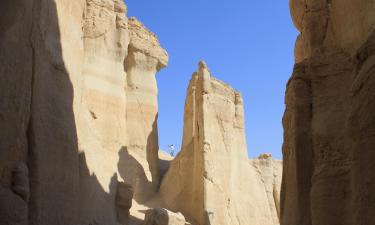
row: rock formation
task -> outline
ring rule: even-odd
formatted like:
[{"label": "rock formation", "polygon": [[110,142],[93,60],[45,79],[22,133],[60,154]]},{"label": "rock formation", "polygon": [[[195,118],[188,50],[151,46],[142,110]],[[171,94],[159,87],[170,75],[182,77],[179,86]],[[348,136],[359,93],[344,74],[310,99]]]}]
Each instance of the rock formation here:
[{"label": "rock formation", "polygon": [[178,213],[173,213],[165,209],[151,209],[146,212],[145,217],[145,225],[188,225],[185,220],[184,216],[182,214]]},{"label": "rock formation", "polygon": [[[63,0],[49,1],[35,0],[29,1],[23,0],[9,1],[0,2],[1,16],[0,21],[0,70],[1,74],[0,103],[0,175],[1,197],[12,192],[15,196],[7,196],[8,200],[14,202],[22,218],[27,218],[26,223],[42,225],[47,224],[65,225],[88,224],[116,224],[118,219],[116,206],[117,186],[122,182],[132,185],[134,192],[135,205],[144,204],[156,193],[159,182],[157,131],[157,90],[155,74],[168,63],[168,56],[160,46],[155,36],[135,19],[127,19],[126,14],[127,8],[121,0]],[[20,164],[27,165],[29,172],[27,179],[12,175],[13,168]],[[28,201],[28,190],[20,186],[11,187],[14,178],[22,184],[30,180],[30,204],[22,203]]]},{"label": "rock formation", "polygon": [[24,164],[20,163],[14,167],[10,177],[11,181],[11,187],[8,188],[0,186],[0,220],[1,224],[24,225],[28,225],[28,207],[30,192],[29,188],[29,184],[28,169]]},{"label": "rock formation", "polygon": [[125,183],[124,182],[120,182],[117,186],[116,204],[117,208],[117,217],[118,221],[122,224],[129,224],[130,218],[130,209],[132,208],[132,204],[134,195],[133,186]]},{"label": "rock formation", "polygon": [[281,200],[281,225],[355,225],[374,224],[375,193],[371,192],[375,186],[375,178],[372,172],[375,156],[373,149],[374,140],[375,117],[372,113],[375,109],[373,98],[375,92],[373,79],[374,55],[373,47],[375,42],[374,30],[375,18],[374,14],[375,6],[373,2],[368,0],[354,1],[290,0],[291,12],[294,23],[301,33],[296,42],[295,55],[296,62],[292,76],[287,86],[286,97],[286,110],[283,121],[285,133],[283,150],[284,164]]},{"label": "rock formation", "polygon": [[[270,210],[271,216],[268,220],[273,221],[273,224],[279,224],[280,214],[280,193],[282,178],[282,161],[273,159],[271,154],[262,154],[258,158],[250,160],[250,164],[257,172],[258,177],[257,179],[262,181],[264,185],[264,189],[267,195],[268,205]],[[267,205],[267,202],[262,203]]]},{"label": "rock formation", "polygon": [[158,153],[159,149],[158,142],[157,119],[158,115],[157,91],[157,86],[155,74],[162,68],[166,66],[168,62],[168,56],[164,49],[161,48],[155,35],[149,31],[138,21],[133,17],[129,22],[130,39],[129,54],[125,62],[125,69],[127,73],[127,112],[128,134],[129,141],[128,145],[130,151],[138,151],[147,153],[147,160],[151,173],[153,185],[153,190],[158,191],[160,177],[159,172],[159,160]]},{"label": "rock formation", "polygon": [[[168,171],[163,180],[160,191],[161,197],[168,208],[173,210],[182,212],[192,224],[201,225],[224,225],[229,224],[233,225],[248,224],[256,225],[279,224],[276,206],[277,200],[274,199],[274,189],[277,185],[274,181],[274,171],[271,158],[268,165],[264,164],[262,158],[248,163],[244,126],[243,100],[240,94],[227,85],[211,76],[204,62],[200,62],[199,71],[193,74],[187,93],[185,107],[184,126],[182,150],[172,162]],[[278,172],[282,166],[278,166]]]},{"label": "rock formation", "polygon": [[[270,225],[278,224],[279,163],[266,155],[248,162],[244,128],[243,104],[241,95],[225,84],[211,76],[205,64],[201,63],[199,72],[194,75],[189,88],[185,111],[185,126],[182,152],[168,168],[170,158],[159,152],[157,126],[158,111],[156,73],[168,64],[168,55],[160,45],[155,35],[134,18],[126,18],[127,9],[122,0],[2,0],[0,4],[0,174],[0,224],[25,225],[100,225],[141,224],[146,214],[146,222],[150,224],[186,224],[179,211],[196,225]],[[164,211],[161,207],[176,212]]]}]

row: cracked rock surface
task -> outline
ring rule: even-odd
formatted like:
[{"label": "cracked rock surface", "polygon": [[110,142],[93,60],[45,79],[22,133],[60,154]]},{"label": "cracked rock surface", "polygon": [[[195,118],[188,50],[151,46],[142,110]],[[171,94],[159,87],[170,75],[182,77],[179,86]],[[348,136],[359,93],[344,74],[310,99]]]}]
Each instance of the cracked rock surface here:
[{"label": "cracked rock surface", "polygon": [[[241,95],[227,84],[213,77],[204,62],[200,62],[198,71],[193,75],[188,88],[185,106],[184,125],[182,150],[172,162],[168,171],[163,180],[160,191],[161,198],[168,208],[174,211],[182,212],[191,224],[208,225],[223,225],[227,224],[236,225],[246,224],[263,225],[274,225],[279,224],[278,213],[278,200],[273,197],[279,196],[279,188],[273,189],[280,184],[281,176],[281,167],[279,163],[274,175],[273,161],[269,156],[264,164],[263,159],[248,161],[244,127],[243,101]],[[274,183],[274,176],[276,177],[278,184]]]}]

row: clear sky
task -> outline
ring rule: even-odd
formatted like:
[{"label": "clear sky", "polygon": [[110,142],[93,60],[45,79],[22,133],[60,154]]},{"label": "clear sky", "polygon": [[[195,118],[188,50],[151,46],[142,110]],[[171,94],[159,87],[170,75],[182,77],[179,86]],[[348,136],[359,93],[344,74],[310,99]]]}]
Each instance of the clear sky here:
[{"label": "clear sky", "polygon": [[297,34],[290,17],[288,0],[262,0],[258,1],[244,0],[233,0],[227,1],[217,0],[124,0],[128,7],[128,15],[136,17],[158,36],[162,46],[167,50],[170,58],[169,66],[161,71],[157,76],[159,91],[159,142],[161,149],[167,150],[169,144],[173,144],[180,149],[182,138],[184,105],[188,83],[200,60],[205,60],[213,75],[229,84],[241,92],[244,98],[246,119],[246,131],[249,157],[255,157],[262,153],[271,153],[277,158],[282,159],[281,148],[283,140],[282,117],[285,108],[284,103],[284,96],[286,83],[290,76],[293,68],[293,58],[294,44]]}]

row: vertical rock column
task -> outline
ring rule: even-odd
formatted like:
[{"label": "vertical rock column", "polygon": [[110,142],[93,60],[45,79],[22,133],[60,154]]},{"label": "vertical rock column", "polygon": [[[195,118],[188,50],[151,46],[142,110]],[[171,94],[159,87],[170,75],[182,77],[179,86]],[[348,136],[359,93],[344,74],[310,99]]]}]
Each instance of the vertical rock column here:
[{"label": "vertical rock column", "polygon": [[[158,142],[158,132],[157,127],[158,107],[156,73],[168,64],[168,56],[165,50],[161,48],[156,36],[144,27],[139,21],[134,18],[130,18],[128,22],[130,38],[129,51],[125,63],[125,68],[127,75],[126,94],[127,92],[127,110],[126,115],[127,123],[128,151],[144,155],[142,152],[146,151],[146,156],[151,174],[152,186],[149,194],[155,193],[159,187],[160,177],[159,173]],[[143,186],[149,186],[146,182]],[[147,193],[142,194],[147,196]]]},{"label": "vertical rock column", "polygon": [[194,224],[205,224],[204,191],[204,172],[203,153],[201,147],[199,146],[203,140],[198,138],[202,128],[198,121],[202,122],[202,103],[201,97],[197,97],[202,95],[202,85],[197,84],[202,82],[202,74],[194,73],[188,87],[184,111],[184,124],[182,146],[181,151],[172,162],[163,180],[160,191],[163,200],[169,209],[182,212],[188,220]]},{"label": "vertical rock column", "polygon": [[373,2],[365,0],[358,1],[290,0],[292,18],[296,26],[301,33],[296,42],[295,53],[296,64],[292,77],[288,83],[286,95],[286,110],[283,123],[285,131],[283,151],[284,157],[284,172],[281,201],[281,224],[286,225],[329,225],[333,224],[346,225],[371,224],[374,220],[369,208],[374,207],[373,195],[370,190],[374,183],[373,176],[365,172],[372,169],[374,155],[370,149],[373,142],[371,135],[374,125],[372,116],[366,112],[374,110],[371,101],[373,95],[371,75],[374,62],[372,58],[373,28],[375,21]]},{"label": "vertical rock column", "polygon": [[[32,94],[33,64],[33,53],[30,38],[32,31],[32,10],[34,1],[10,0],[0,2],[0,100],[0,205],[0,224],[27,225],[29,212],[28,202],[29,198],[23,198],[15,188],[14,183],[16,182],[15,171],[19,165],[26,167],[28,160],[28,155],[29,145],[28,134],[30,122]],[[29,189],[28,181],[25,188]],[[25,174],[27,181],[29,174]]]},{"label": "vertical rock column", "polygon": [[313,170],[311,139],[311,119],[312,115],[311,108],[311,83],[305,73],[305,69],[304,65],[296,65],[294,71],[293,76],[288,84],[286,95],[286,101],[287,109],[284,115],[283,121],[284,129],[283,162],[283,182],[281,192],[281,220],[283,224],[307,225],[311,225],[310,204],[310,198],[311,178]]},{"label": "vertical rock column", "polygon": [[[0,102],[0,153],[0,186],[3,203],[11,199],[5,207],[1,209],[0,224],[76,224],[78,217],[78,179],[77,140],[73,104],[73,80],[80,75],[80,67],[82,60],[82,17],[84,5],[82,0],[72,1],[58,0],[54,1],[26,0],[7,1],[0,2],[0,71],[1,75]],[[8,212],[12,212],[7,221],[2,220]]]},{"label": "vertical rock column", "polygon": [[223,225],[227,224],[236,225],[244,224],[265,225],[270,225],[274,223],[264,186],[255,169],[250,166],[248,161],[244,125],[243,101],[241,95],[228,85],[212,77],[205,63],[200,62],[198,73],[194,73],[189,85],[185,106],[183,139],[181,152],[172,162],[168,171],[163,180],[160,191],[162,199],[168,208],[183,213],[192,224],[203,225]]},{"label": "vertical rock column", "polygon": [[[12,169],[19,163],[27,164],[28,154],[28,133],[31,110],[32,80],[33,78],[33,53],[30,41],[30,37],[32,33],[32,11],[34,1],[12,0],[7,0],[0,3],[0,75],[0,94],[1,98],[0,103],[0,176],[0,187],[8,190],[0,190],[0,192],[6,191],[11,193],[12,179]],[[0,223],[5,223],[5,221],[0,221]],[[5,204],[1,207],[7,207]]]},{"label": "vertical rock column", "polygon": [[83,27],[84,59],[82,71],[82,86],[75,85],[76,96],[79,103],[77,107],[77,128],[79,140],[80,160],[80,224],[96,223],[105,224],[115,224],[117,220],[115,204],[118,174],[119,153],[123,147],[127,145],[126,100],[126,73],[123,65],[128,53],[129,36],[126,13],[127,9],[123,1],[119,0],[86,0],[86,6],[83,21]]},{"label": "vertical rock column", "polygon": [[351,90],[351,105],[348,123],[350,130],[350,139],[353,143],[353,162],[352,166],[353,186],[353,208],[355,209],[353,217],[353,224],[358,225],[375,224],[375,217],[373,209],[375,208],[375,195],[373,190],[375,189],[375,176],[373,171],[375,171],[375,155],[374,151],[375,141],[375,118],[374,114],[375,106],[375,66],[375,33],[372,33],[367,40],[359,50],[356,59],[356,71],[354,81]]},{"label": "vertical rock column", "polygon": [[62,225],[78,223],[79,210],[78,203],[79,190],[78,145],[75,115],[74,110],[74,80],[81,75],[80,70],[83,52],[82,33],[82,16],[84,8],[84,1],[67,1],[63,0],[49,1],[34,0],[32,10],[32,32],[29,38],[31,44],[30,49],[32,56],[32,79],[31,110],[28,140],[28,162],[30,182],[29,225],[44,225],[51,224]]}]

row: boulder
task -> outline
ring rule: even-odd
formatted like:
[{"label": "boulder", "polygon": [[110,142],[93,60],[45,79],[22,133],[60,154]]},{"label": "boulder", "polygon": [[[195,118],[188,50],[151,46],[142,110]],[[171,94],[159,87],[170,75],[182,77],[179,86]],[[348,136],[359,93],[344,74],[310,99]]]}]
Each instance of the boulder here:
[{"label": "boulder", "polygon": [[144,225],[188,225],[185,220],[184,216],[182,214],[178,213],[174,213],[169,211],[165,209],[157,208],[159,209],[151,209],[146,212],[145,217]]}]

